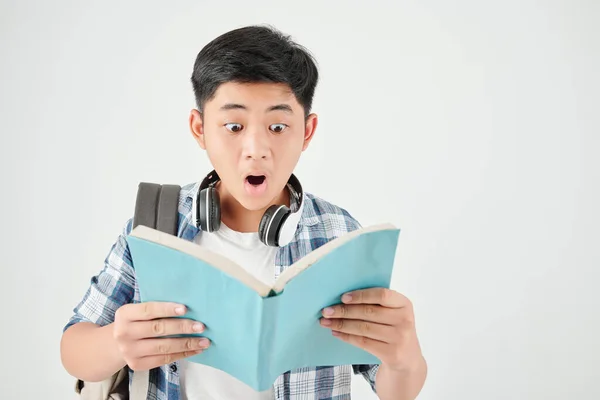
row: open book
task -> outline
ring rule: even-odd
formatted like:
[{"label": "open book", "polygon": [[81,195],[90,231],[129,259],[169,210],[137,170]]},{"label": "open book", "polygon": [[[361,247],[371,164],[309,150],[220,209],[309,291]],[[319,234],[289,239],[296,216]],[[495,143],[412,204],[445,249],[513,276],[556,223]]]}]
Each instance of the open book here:
[{"label": "open book", "polygon": [[259,391],[268,389],[280,374],[296,368],[320,366],[379,363],[378,359],[365,351],[340,340],[319,324],[322,309],[341,302],[340,297],[348,291],[372,287],[389,287],[400,230],[389,224],[382,224],[359,229],[329,241],[284,270],[272,286],[266,284],[229,259],[187,240],[140,225],[134,229],[127,238],[142,302],[149,301],[166,301],[186,304],[189,312],[183,317],[203,322],[207,329],[200,335],[211,339],[211,346],[205,351],[187,360],[208,365],[226,372]]}]

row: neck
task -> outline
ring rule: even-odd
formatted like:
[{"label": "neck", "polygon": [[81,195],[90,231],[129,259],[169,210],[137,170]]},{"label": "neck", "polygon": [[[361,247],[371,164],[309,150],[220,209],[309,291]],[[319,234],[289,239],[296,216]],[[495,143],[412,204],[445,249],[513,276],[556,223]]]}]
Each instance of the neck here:
[{"label": "neck", "polygon": [[268,206],[259,210],[249,210],[242,205],[219,183],[217,186],[221,201],[221,219],[223,223],[233,230],[239,232],[257,232],[262,217],[270,205],[275,204],[284,204],[290,208],[290,194],[287,185],[278,196],[272,200]]}]

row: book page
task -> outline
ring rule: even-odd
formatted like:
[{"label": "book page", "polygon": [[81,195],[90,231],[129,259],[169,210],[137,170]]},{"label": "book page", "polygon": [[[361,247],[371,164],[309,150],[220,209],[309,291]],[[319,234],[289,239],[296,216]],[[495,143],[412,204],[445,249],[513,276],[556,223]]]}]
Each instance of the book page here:
[{"label": "book page", "polygon": [[272,289],[277,293],[282,292],[286,284],[296,276],[316,262],[322,257],[351,240],[365,233],[382,230],[396,229],[394,225],[386,223],[361,228],[353,231],[331,240],[325,244],[314,250],[287,268],[277,279]]},{"label": "book page", "polygon": [[220,270],[226,274],[238,280],[258,293],[261,297],[267,297],[271,291],[271,287],[260,280],[231,260],[206,248],[184,239],[141,225],[133,229],[130,234],[131,236],[150,241],[155,243],[181,252],[203,261]]}]

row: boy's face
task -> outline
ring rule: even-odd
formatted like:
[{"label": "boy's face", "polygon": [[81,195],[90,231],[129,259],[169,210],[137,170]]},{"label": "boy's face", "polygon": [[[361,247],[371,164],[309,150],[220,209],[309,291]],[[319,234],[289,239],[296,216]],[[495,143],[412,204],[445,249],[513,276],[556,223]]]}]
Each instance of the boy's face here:
[{"label": "boy's face", "polygon": [[192,133],[202,149],[206,150],[211,162],[221,179],[225,196],[230,195],[248,210],[262,210],[272,204],[282,202],[282,192],[302,153],[310,143],[317,125],[317,117],[312,114],[305,120],[304,110],[288,87],[283,84],[261,83],[246,84],[229,82],[221,85],[213,98],[205,104],[203,116],[196,110],[192,110],[190,121]]}]

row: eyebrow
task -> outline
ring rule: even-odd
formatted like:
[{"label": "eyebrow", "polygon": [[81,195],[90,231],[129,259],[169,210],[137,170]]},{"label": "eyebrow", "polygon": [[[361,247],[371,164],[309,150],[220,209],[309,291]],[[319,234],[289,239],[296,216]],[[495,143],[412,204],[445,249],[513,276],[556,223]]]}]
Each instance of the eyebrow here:
[{"label": "eyebrow", "polygon": [[[276,111],[283,111],[287,113],[293,114],[293,110],[292,109],[289,105],[285,104],[279,104],[272,106],[267,109],[267,112]],[[220,107],[220,110],[225,111],[238,109],[245,110],[249,109],[245,106],[241,104],[233,103],[228,103]]]}]

